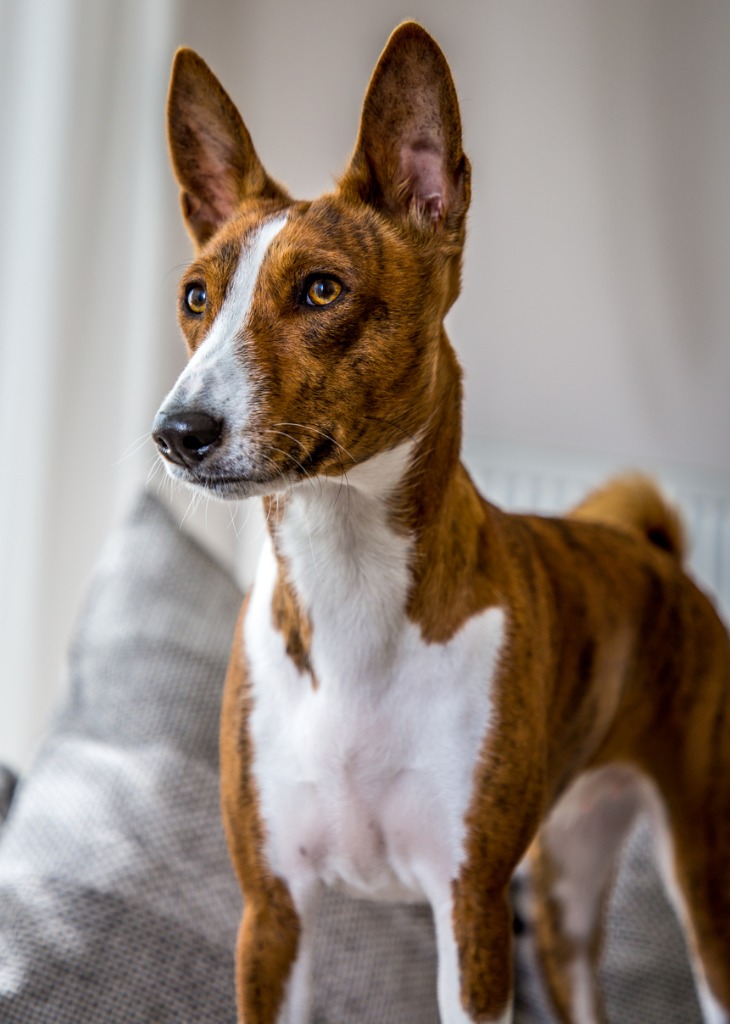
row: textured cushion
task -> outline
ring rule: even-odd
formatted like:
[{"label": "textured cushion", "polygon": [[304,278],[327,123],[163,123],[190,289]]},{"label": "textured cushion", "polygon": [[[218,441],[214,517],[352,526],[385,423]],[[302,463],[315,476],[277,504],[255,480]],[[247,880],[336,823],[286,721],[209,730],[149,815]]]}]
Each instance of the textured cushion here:
[{"label": "textured cushion", "polygon": [[6,1024],[105,1022],[169,1022],[233,1020],[233,947],[241,902],[230,870],[217,813],[217,738],[220,689],[241,594],[226,575],[174,525],[155,498],[143,497],[126,524],[107,546],[87,598],[69,658],[69,693],[65,708],[26,778],[19,785],[0,837],[0,1019]]},{"label": "textured cushion", "polygon": [[[234,1024],[233,949],[242,904],[227,856],[218,812],[217,741],[220,695],[232,632],[241,596],[229,577],[183,533],[156,499],[145,495],[107,548],[90,590],[70,652],[68,701],[27,778],[18,787],[0,835],[0,1019],[6,1024],[143,1024]],[[438,1024],[435,996],[436,955],[429,909],[366,904],[327,894],[315,956],[316,997],[315,1020],[319,1024]],[[612,1021],[628,1024],[690,1024],[699,1021],[680,936],[646,855],[647,832],[639,827],[631,841],[612,906],[609,948],[604,973]],[[519,942],[517,1018],[522,1023],[549,1021],[532,964],[528,933]]]}]

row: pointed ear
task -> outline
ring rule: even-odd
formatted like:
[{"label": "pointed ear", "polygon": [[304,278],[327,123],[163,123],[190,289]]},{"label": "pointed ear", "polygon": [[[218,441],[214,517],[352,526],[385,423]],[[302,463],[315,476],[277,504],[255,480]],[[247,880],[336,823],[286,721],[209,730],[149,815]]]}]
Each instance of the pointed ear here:
[{"label": "pointed ear", "polygon": [[412,216],[437,228],[444,226],[452,229],[462,227],[470,196],[470,166],[462,149],[459,107],[453,80],[445,57],[431,36],[417,23],[405,23],[394,31],[375,69],[364,101],[359,136],[351,163],[340,183],[343,192],[355,196],[397,217]]},{"label": "pointed ear", "polygon": [[181,201],[184,219],[194,239],[200,246],[229,218],[244,198],[252,197],[288,199],[286,192],[268,176],[256,154],[249,134],[234,104],[203,60],[192,49],[180,48],[174,58],[167,106],[168,138],[173,168],[181,189]]}]

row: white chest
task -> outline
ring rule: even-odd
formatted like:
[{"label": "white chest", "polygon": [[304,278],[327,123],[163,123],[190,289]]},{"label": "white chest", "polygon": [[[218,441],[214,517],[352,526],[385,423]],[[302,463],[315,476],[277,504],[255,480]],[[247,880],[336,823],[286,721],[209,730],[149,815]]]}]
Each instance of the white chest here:
[{"label": "white chest", "polygon": [[[268,855],[274,871],[290,881],[313,876],[328,884],[371,899],[420,899],[428,896],[432,877],[454,878],[462,858],[465,814],[470,800],[474,768],[489,729],[493,678],[503,636],[504,616],[500,608],[489,609],[471,619],[447,644],[427,644],[403,613],[404,597],[393,584],[387,602],[374,609],[372,597],[359,595],[357,582],[339,591],[335,602],[325,591],[318,604],[314,593],[312,659],[318,687],[286,655],[283,637],[272,625],[271,600],[276,574],[276,561],[269,546],[262,557],[246,621],[245,640],[251,676],[253,710],[250,725],[254,747],[254,767],[268,843]],[[323,589],[319,578],[313,590]]]}]

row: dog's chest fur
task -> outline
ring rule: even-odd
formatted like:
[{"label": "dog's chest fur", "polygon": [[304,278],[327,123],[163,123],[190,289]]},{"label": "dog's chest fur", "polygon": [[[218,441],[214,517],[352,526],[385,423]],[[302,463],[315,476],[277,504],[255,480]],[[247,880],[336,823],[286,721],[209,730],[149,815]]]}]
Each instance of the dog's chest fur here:
[{"label": "dog's chest fur", "polygon": [[255,752],[254,767],[272,868],[288,879],[318,877],[326,883],[374,899],[419,899],[428,895],[431,879],[423,874],[423,864],[439,865],[446,877],[454,877],[462,858],[464,818],[470,799],[474,766],[484,745],[490,721],[492,680],[502,640],[504,612],[494,607],[474,617],[446,644],[428,644],[406,614],[411,543],[388,524],[387,497],[408,459],[406,445],[359,468],[349,484],[329,483],[313,492],[306,489],[291,500],[277,535],[277,549],[312,623],[311,674],[302,671],[287,654],[284,638],[273,622],[272,603],[279,567],[271,541],[265,546],[252,594],[244,632],[252,695],[251,735]]}]

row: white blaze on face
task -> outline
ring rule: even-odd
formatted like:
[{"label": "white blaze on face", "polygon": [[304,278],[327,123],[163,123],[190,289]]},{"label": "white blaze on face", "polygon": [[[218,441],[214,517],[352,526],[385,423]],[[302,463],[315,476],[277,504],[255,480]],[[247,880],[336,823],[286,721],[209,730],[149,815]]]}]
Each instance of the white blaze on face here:
[{"label": "white blaze on face", "polygon": [[251,375],[237,353],[239,341],[246,329],[261,268],[272,242],[286,224],[287,216],[280,216],[261,225],[243,247],[236,270],[229,283],[223,303],[206,337],[197,349],[159,411],[202,410],[217,419],[225,420],[228,432],[235,435],[244,428],[249,418],[255,393]]}]

